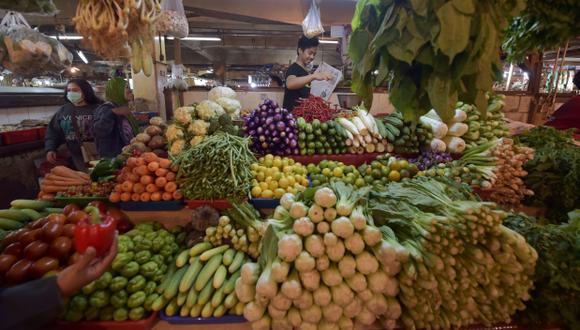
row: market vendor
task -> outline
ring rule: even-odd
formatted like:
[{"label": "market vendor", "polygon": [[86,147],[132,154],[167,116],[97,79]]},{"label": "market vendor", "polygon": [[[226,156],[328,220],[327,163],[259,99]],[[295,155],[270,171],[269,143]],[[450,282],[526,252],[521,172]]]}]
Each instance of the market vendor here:
[{"label": "market vendor", "polygon": [[123,78],[115,77],[108,81],[105,92],[107,102],[100,105],[95,111],[93,126],[93,131],[96,146],[99,156],[103,158],[111,158],[115,157],[121,153],[123,147],[129,144],[131,139],[138,133],[138,126],[135,117],[132,115],[129,103],[133,101],[133,94],[128,84]]},{"label": "market vendor", "polygon": [[[545,125],[553,127],[560,130],[575,129],[575,134],[580,134],[580,95],[574,96],[555,111]],[[580,70],[575,73],[573,82],[577,89],[580,89]]]},{"label": "market vendor", "polygon": [[51,120],[47,128],[45,139],[45,148],[47,161],[54,164],[57,158],[57,150],[62,144],[66,144],[71,155],[74,167],[78,170],[85,170],[86,167],[82,149],[85,142],[93,142],[92,127],[94,110],[103,102],[96,96],[92,87],[89,82],[83,79],[73,79],[68,82],[65,93],[66,102],[56,113]]},{"label": "market vendor", "polygon": [[298,40],[297,53],[297,59],[288,69],[286,73],[286,77],[283,107],[291,112],[300,98],[307,98],[310,94],[310,83],[315,80],[330,80],[334,77],[329,73],[317,72],[319,73],[310,73],[317,51],[319,43],[318,38],[309,38],[303,36]]}]

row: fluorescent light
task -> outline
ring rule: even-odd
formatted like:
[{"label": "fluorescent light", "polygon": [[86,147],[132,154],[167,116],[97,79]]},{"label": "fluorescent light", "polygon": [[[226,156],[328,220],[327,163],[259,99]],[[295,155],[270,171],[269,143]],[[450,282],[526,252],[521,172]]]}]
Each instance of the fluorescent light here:
[{"label": "fluorescent light", "polygon": [[338,44],[338,41],[334,40],[319,40],[319,43],[324,44]]},{"label": "fluorescent light", "polygon": [[[83,36],[75,35],[62,35],[58,36],[58,39],[63,40],[79,40],[83,39]],[[50,36],[51,38],[56,39],[57,39],[57,36]]]},{"label": "fluorescent light", "polygon": [[[215,37],[186,37],[184,38],[180,38],[180,40],[185,41],[221,41],[221,38]],[[176,38],[173,37],[167,37],[168,40],[172,40]]]},{"label": "fluorescent light", "polygon": [[86,64],[88,64],[88,61],[86,57],[82,51],[80,50],[77,52],[82,61]]},{"label": "fluorescent light", "polygon": [[256,88],[257,85],[256,84],[252,82],[251,85],[250,83],[251,88]]},{"label": "fluorescent light", "polygon": [[80,71],[81,70],[76,67],[71,67],[70,70],[71,73],[75,73]]}]

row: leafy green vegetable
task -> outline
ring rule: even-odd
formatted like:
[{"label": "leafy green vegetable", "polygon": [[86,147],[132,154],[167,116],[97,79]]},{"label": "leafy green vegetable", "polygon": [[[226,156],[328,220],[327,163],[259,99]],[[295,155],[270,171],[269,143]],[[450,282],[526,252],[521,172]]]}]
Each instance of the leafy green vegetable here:
[{"label": "leafy green vegetable", "polygon": [[454,115],[454,106],[458,100],[475,104],[484,112],[487,106],[485,92],[490,90],[500,68],[499,53],[501,31],[507,27],[508,21],[525,7],[524,0],[503,0],[485,1],[481,0],[391,1],[361,0],[357,4],[352,23],[353,30],[349,45],[349,53],[353,61],[352,89],[363,98],[368,106],[372,101],[372,91],[374,86],[386,84],[392,72],[390,99],[407,120],[414,120],[432,108],[446,121]]}]

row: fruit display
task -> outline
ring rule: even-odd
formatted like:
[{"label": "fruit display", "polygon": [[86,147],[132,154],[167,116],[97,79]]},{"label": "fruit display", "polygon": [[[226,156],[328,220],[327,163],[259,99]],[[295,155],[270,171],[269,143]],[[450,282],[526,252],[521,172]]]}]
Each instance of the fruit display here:
[{"label": "fruit display", "polygon": [[140,133],[131,140],[129,145],[125,146],[122,150],[122,157],[127,158],[133,156],[137,156],[145,152],[153,152],[159,157],[167,158],[167,140],[165,137],[165,133],[167,129],[167,125],[161,117],[154,117],[149,120],[149,124],[142,133]]},{"label": "fruit display", "polygon": [[147,152],[139,156],[129,158],[117,177],[115,186],[108,199],[113,203],[130,201],[137,202],[162,201],[181,200],[182,196],[175,181],[176,179],[177,168],[173,166],[169,159],[158,157],[155,153]]},{"label": "fruit display", "polygon": [[389,154],[385,154],[377,157],[376,159],[369,164],[364,164],[359,167],[358,170],[362,177],[366,185],[381,184],[387,184],[391,182],[397,182],[407,178],[411,178],[418,174],[418,167],[414,164],[405,159],[400,159]]},{"label": "fruit display", "polygon": [[329,120],[325,122],[315,119],[308,123],[303,117],[298,117],[297,121],[298,129],[298,142],[300,153],[300,155],[305,155],[324,154],[328,155],[333,154],[343,154],[349,152],[346,144],[347,136],[345,129],[335,120]]},{"label": "fruit display", "polygon": [[252,175],[253,176],[251,194],[252,198],[269,198],[280,199],[285,192],[296,193],[302,191],[309,185],[306,167],[290,158],[275,156],[269,154],[257,160],[259,161],[251,165]]},{"label": "fruit display", "polygon": [[313,187],[317,187],[327,183],[338,181],[342,181],[350,184],[354,184],[360,187],[364,186],[364,183],[360,174],[357,170],[355,166],[349,165],[348,166],[341,162],[327,160],[323,160],[318,164],[308,164],[307,168],[310,178]]},{"label": "fruit display", "polygon": [[234,250],[227,245],[214,246],[208,242],[202,242],[188,249],[181,251],[169,268],[164,280],[159,287],[155,290],[157,298],[152,300],[151,308],[155,311],[164,311],[167,316],[196,317],[206,318],[215,317],[221,317],[227,314],[242,315],[243,304],[239,302],[235,289],[235,284],[241,275],[241,266],[251,260],[243,252]]},{"label": "fruit display", "polygon": [[467,115],[467,123],[469,128],[467,132],[463,137],[467,145],[471,146],[475,146],[487,143],[503,137],[509,137],[509,129],[502,110],[505,105],[505,95],[499,94],[488,94],[485,95],[488,100],[487,112],[484,118],[475,105],[461,104],[461,108]]},{"label": "fruit display", "polygon": [[20,199],[11,201],[11,209],[0,210],[0,230],[7,231],[16,230],[21,228],[31,221],[35,221],[51,213],[58,213],[63,210],[52,208],[53,204],[49,201]]},{"label": "fruit display", "polygon": [[175,263],[175,257],[185,239],[186,235],[179,226],[169,231],[165,229],[158,222],[137,224],[133,229],[118,236],[118,252],[109,270],[96,280],[83,287],[81,291],[68,300],[64,316],[65,320],[74,322],[82,320],[120,321],[144,319],[153,309],[153,304],[162,291],[159,287],[167,277],[167,271],[170,265]]},{"label": "fruit display", "polygon": [[297,124],[294,116],[286,109],[281,108],[276,101],[265,99],[250,114],[244,117],[244,133],[252,139],[252,143],[251,147],[252,151],[259,155],[271,154],[278,155],[295,155],[299,154]]},{"label": "fruit display", "polygon": [[71,189],[74,191],[81,190],[79,191],[93,190],[91,179],[89,175],[83,172],[73,170],[64,166],[56,166],[50,170],[50,171],[44,178],[41,183],[41,188],[37,198],[44,200],[54,200],[54,198],[58,193],[63,194],[68,193]]}]

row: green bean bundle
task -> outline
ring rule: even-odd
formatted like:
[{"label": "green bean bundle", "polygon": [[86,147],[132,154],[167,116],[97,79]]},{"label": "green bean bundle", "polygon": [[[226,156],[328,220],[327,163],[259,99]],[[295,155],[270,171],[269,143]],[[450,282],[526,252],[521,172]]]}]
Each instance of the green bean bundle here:
[{"label": "green bean bundle", "polygon": [[179,166],[177,181],[184,196],[189,199],[198,200],[231,199],[238,199],[248,195],[253,177],[250,170],[250,165],[257,161],[255,157],[249,148],[249,139],[235,136],[225,133],[218,133],[207,137],[197,145],[177,155],[175,161]]}]

